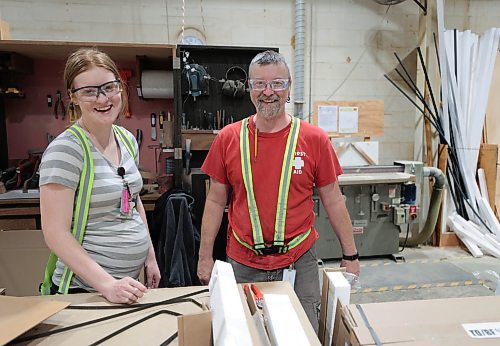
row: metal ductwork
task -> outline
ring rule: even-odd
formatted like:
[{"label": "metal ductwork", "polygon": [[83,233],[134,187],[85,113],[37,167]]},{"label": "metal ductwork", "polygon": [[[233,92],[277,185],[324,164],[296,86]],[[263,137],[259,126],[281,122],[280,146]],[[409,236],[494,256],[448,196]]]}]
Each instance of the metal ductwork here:
[{"label": "metal ductwork", "polygon": [[421,231],[406,242],[402,239],[400,239],[400,245],[405,245],[408,247],[414,247],[426,242],[432,234],[435,228],[439,214],[446,179],[442,171],[434,167],[423,167],[423,177],[434,177],[434,182],[426,221],[424,226]]},{"label": "metal ductwork", "polygon": [[294,115],[302,119],[303,115],[304,93],[304,72],[305,38],[305,0],[296,0],[295,7],[295,67],[294,65],[295,74],[293,83],[294,87],[294,103],[295,107],[294,111]]}]

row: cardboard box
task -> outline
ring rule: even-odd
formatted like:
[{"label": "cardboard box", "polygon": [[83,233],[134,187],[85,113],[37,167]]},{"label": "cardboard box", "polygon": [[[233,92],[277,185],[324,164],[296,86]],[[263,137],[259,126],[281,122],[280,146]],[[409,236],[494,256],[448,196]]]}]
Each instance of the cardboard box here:
[{"label": "cardboard box", "polygon": [[210,310],[202,313],[185,315],[177,317],[178,331],[178,338],[179,346],[209,346],[213,345],[213,339],[211,321],[211,315]]},{"label": "cardboard box", "polygon": [[[329,306],[333,306],[329,300],[329,291],[330,291],[328,275],[329,272],[345,272],[345,268],[324,268],[323,270],[322,289],[321,302],[319,323],[318,336],[321,344],[324,344],[327,337],[328,330],[327,325],[327,318],[329,313],[328,308]],[[340,314],[336,313],[336,322]],[[335,335],[334,338],[335,341]]]},{"label": "cardboard box", "polygon": [[[368,345],[385,344],[406,346],[413,345],[500,345],[500,297],[495,296],[422,300],[349,305],[342,307],[342,315],[339,327],[339,334],[338,345],[350,344],[355,346]],[[495,323],[495,327],[485,331],[484,323]]]},{"label": "cardboard box", "polygon": [[[199,313],[194,315],[185,315],[178,318],[179,345],[199,346],[212,345],[207,343],[207,340],[212,340],[211,329],[207,331],[208,315],[202,316]],[[288,282],[278,282],[260,282],[256,284],[263,294],[285,294],[289,297],[307,336],[310,345],[321,345],[314,330],[294,291]],[[262,332],[263,322],[259,320],[255,324],[253,315],[259,313],[252,295],[245,296],[243,292],[243,287],[239,284],[239,290],[243,301],[246,299],[250,301],[248,305],[244,303],[244,308],[250,328],[250,332],[252,336],[254,345],[259,346],[269,345],[266,341],[267,337],[263,338],[259,333]],[[192,343],[184,343],[187,339]],[[258,323],[261,323],[260,327]]]},{"label": "cardboard box", "polygon": [[10,231],[0,231],[0,287],[6,288],[8,294],[12,296],[21,296],[38,295],[39,284],[43,281],[44,272],[50,251],[46,245],[41,230],[14,230]]},{"label": "cardboard box", "polygon": [[[259,282],[255,283],[264,295],[269,294],[284,294],[288,296],[297,315],[297,316],[301,323],[305,333],[308,339],[309,345],[320,345],[319,339],[308,318],[295,292],[289,282],[281,281],[277,281],[275,282]],[[253,306],[257,306],[254,302]]]}]

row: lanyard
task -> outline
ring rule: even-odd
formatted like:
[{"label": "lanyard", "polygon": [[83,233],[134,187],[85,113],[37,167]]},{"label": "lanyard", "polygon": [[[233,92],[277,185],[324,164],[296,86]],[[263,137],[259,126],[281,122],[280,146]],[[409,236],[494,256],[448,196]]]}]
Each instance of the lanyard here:
[{"label": "lanyard", "polygon": [[133,209],[135,202],[132,196],[128,182],[125,178],[125,168],[121,166],[117,168],[117,173],[122,179],[123,186],[122,191],[120,205],[120,211],[121,215],[127,217],[131,217]]}]

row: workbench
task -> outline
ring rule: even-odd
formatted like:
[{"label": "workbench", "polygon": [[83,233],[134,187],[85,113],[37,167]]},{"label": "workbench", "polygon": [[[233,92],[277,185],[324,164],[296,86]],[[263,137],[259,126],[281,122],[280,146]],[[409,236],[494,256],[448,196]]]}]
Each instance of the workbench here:
[{"label": "workbench", "polygon": [[[0,230],[16,230],[41,229],[40,208],[39,194],[38,190],[29,190],[28,193],[24,193],[20,190],[13,190],[0,195]],[[141,197],[146,213],[153,212],[156,200],[160,197],[160,193],[151,193],[141,196]]]}]

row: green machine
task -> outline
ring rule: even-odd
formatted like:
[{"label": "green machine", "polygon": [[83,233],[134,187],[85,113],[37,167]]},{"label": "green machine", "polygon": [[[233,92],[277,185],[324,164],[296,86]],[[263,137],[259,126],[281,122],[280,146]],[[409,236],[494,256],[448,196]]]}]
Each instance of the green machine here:
[{"label": "green machine", "polygon": [[[445,183],[445,178],[441,171],[433,167],[427,168],[421,162],[407,161],[398,161],[392,166],[376,166],[346,167],[343,174],[339,177],[339,184],[352,222],[355,241],[360,256],[366,256],[397,255],[401,240],[406,242],[408,246],[414,246],[427,240],[435,226],[441,199],[442,189]],[[318,258],[325,260],[341,258],[342,254],[339,242],[331,227],[325,210],[316,193],[314,197],[316,218],[315,227],[319,234],[319,239],[316,244]],[[434,177],[433,193],[430,200],[428,216],[423,220],[420,195],[425,178],[430,176]],[[420,226],[425,220],[425,226]]]}]

